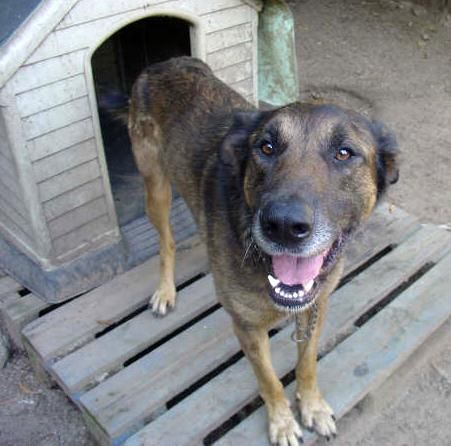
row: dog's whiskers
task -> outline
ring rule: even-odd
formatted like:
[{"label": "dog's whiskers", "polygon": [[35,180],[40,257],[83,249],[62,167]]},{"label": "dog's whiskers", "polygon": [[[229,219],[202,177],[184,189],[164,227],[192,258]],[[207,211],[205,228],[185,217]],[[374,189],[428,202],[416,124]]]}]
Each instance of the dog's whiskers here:
[{"label": "dog's whiskers", "polygon": [[248,245],[244,253],[241,264],[241,267],[243,267],[246,261],[246,259],[251,249],[252,248],[253,248],[255,244],[252,238],[250,238]]}]

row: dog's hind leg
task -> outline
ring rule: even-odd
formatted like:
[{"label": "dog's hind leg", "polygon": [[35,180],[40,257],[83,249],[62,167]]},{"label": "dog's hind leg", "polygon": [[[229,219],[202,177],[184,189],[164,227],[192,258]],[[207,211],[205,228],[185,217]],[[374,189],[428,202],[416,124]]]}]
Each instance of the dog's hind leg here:
[{"label": "dog's hind leg", "polygon": [[159,232],[160,240],[160,282],[158,288],[151,298],[150,303],[153,312],[162,315],[166,314],[168,308],[173,308],[175,304],[176,289],[174,281],[175,259],[175,244],[169,220],[172,197],[171,185],[167,178],[145,178],[146,204],[146,210],[150,220]]},{"label": "dog's hind leg", "polygon": [[150,116],[132,122],[129,128],[133,151],[139,171],[144,178],[145,188],[145,202],[146,212],[151,222],[158,231],[160,239],[160,277],[159,286],[150,300],[150,305],[153,312],[160,315],[165,315],[167,311],[175,306],[176,289],[174,281],[175,259],[175,244],[169,218],[171,209],[172,193],[170,181],[164,171],[160,161],[160,141],[158,128]]}]

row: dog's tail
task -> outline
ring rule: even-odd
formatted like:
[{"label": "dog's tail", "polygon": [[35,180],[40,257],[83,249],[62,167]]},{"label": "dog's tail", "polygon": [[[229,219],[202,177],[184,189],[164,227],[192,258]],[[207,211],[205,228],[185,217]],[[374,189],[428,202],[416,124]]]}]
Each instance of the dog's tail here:
[{"label": "dog's tail", "polygon": [[126,126],[128,122],[129,104],[129,97],[125,93],[118,91],[111,90],[102,92],[98,96],[98,106],[100,110],[111,117],[115,120],[120,122]]}]

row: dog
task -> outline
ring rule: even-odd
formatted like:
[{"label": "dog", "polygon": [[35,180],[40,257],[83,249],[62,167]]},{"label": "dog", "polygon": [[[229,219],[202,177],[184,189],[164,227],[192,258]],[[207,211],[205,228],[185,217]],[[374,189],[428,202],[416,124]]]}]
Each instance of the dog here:
[{"label": "dog", "polygon": [[343,270],[342,252],[347,241],[359,225],[367,219],[389,185],[398,180],[398,150],[395,138],[382,124],[332,104],[294,103],[267,111],[259,111],[216,77],[205,63],[194,58],[180,57],[150,66],[143,71],[134,84],[129,104],[128,129],[136,164],[145,184],[146,213],[160,235],[160,283],[150,302],[153,312],[162,316],[175,305],[176,291],[174,282],[175,244],[169,221],[172,184],[182,195],[194,217],[206,246],[218,299],[232,319],[235,334],[255,373],[268,416],[269,438],[272,444],[295,446],[302,440],[302,431],[293,414],[281,383],[271,365],[268,330],[288,314],[294,313],[304,325],[310,323],[311,335],[298,345],[298,361],[296,367],[296,395],[303,425],[326,437],[335,436],[336,429],[333,411],[321,395],[316,376],[317,347],[329,295],[337,285]]}]

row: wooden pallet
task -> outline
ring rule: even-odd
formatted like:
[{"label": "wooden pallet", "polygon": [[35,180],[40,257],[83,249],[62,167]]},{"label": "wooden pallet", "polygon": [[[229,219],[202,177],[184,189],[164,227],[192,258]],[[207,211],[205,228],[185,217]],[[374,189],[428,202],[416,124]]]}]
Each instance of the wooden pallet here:
[{"label": "wooden pallet", "polygon": [[[156,318],[144,307],[158,280],[158,259],[153,259],[104,285],[34,320],[23,329],[23,341],[35,366],[49,374],[80,408],[92,433],[101,445],[178,445],[211,444],[232,445],[267,444],[264,410],[259,403],[256,382],[248,363],[242,356],[228,317],[215,301],[212,278],[207,272],[204,248],[192,238],[178,252],[177,282],[181,285],[176,310],[164,318]],[[451,233],[437,227],[420,225],[401,210],[382,205],[369,222],[366,232],[357,235],[347,254],[346,278],[331,298],[330,307],[321,342],[320,380],[326,396],[340,417],[392,372],[437,328],[451,315],[451,301],[445,280],[451,269]],[[288,393],[293,393],[292,375],[297,349],[290,339],[291,327],[284,323],[271,339],[273,362],[280,377],[287,377]],[[307,434],[307,442],[314,442],[314,435]]]}]

